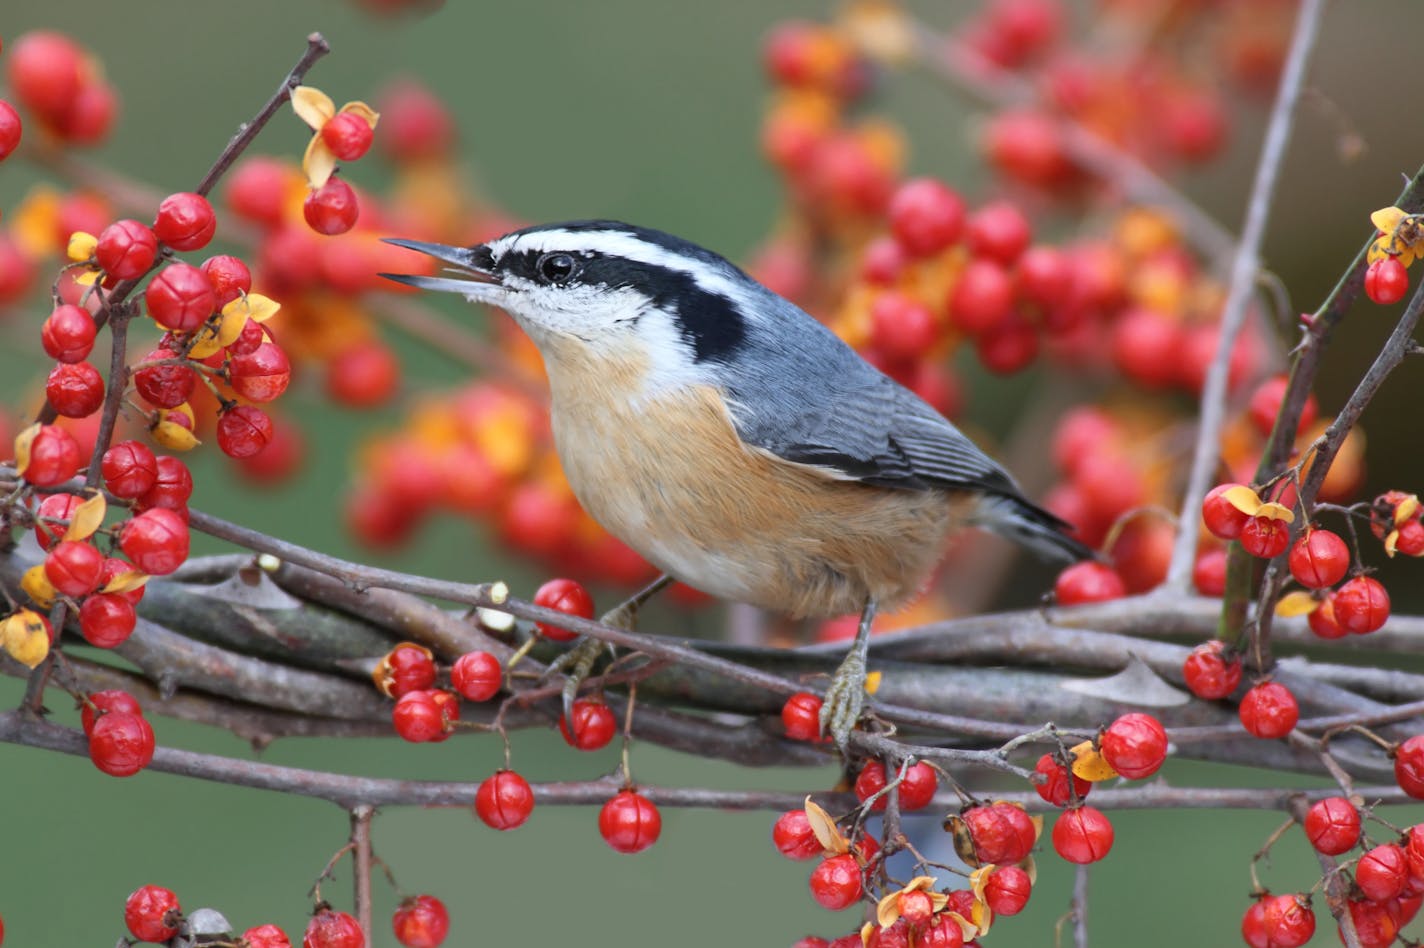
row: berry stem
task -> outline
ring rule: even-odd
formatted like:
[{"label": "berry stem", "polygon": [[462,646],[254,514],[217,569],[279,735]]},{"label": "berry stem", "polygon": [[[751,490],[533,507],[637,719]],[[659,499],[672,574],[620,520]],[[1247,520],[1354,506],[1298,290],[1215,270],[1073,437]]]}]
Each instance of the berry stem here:
[{"label": "berry stem", "polygon": [[[1217,353],[1209,365],[1200,401],[1200,418],[1190,472],[1184,494],[1180,524],[1197,524],[1202,501],[1218,463],[1232,350],[1245,320],[1261,266],[1260,253],[1280,171],[1291,134],[1295,112],[1325,4],[1324,0],[1304,0],[1298,13],[1294,33],[1264,137],[1239,242],[1233,258],[1226,298],[1222,311]],[[1166,584],[1180,591],[1189,588],[1198,537],[1195,530],[1183,529],[1177,533]]]}]

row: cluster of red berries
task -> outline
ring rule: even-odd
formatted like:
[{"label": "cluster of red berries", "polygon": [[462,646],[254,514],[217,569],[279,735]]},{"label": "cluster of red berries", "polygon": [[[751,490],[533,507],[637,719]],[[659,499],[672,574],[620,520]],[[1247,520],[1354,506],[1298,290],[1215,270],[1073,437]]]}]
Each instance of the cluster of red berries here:
[{"label": "cluster of red berries", "polygon": [[[392,713],[395,732],[405,740],[416,743],[445,741],[454,731],[459,720],[459,699],[480,703],[489,701],[503,689],[505,671],[498,657],[486,651],[474,651],[460,655],[448,670],[449,689],[437,686],[439,672],[432,651],[415,643],[401,643],[381,658],[371,674],[379,691],[396,700]],[[574,701],[571,720],[559,720],[560,731],[571,746],[584,751],[598,750],[610,743],[617,732],[617,719],[606,703],[593,697]],[[550,579],[535,592],[534,604],[586,619],[593,617],[593,599],[584,587],[571,579]],[[554,641],[567,642],[577,637],[571,632],[547,623],[536,623],[539,634]]]},{"label": "cluster of red berries", "polygon": [[[1304,832],[1314,850],[1329,856],[1342,856],[1359,845],[1363,851],[1345,867],[1352,870],[1353,884],[1347,906],[1360,944],[1366,948],[1382,948],[1395,942],[1398,932],[1414,918],[1424,901],[1424,824],[1411,827],[1390,842],[1372,846],[1363,840],[1361,812],[1345,797],[1327,797],[1316,802],[1308,810],[1303,823]],[[1315,930],[1315,918],[1307,895],[1272,895],[1268,893],[1260,895],[1247,910],[1242,920],[1242,935],[1252,948],[1294,948],[1307,942]]]},{"label": "cluster of red berries", "polygon": [[[106,137],[118,109],[117,95],[89,53],[67,35],[50,31],[35,31],[21,35],[12,45],[6,67],[6,78],[17,101],[29,111],[43,131],[57,141],[73,145],[95,145]],[[9,104],[0,102],[0,158],[12,151],[20,135],[20,118]]]},{"label": "cluster of red berries", "polygon": [[[904,943],[957,945],[987,930],[992,915],[1013,915],[1022,909],[1032,891],[1031,877],[1020,865],[1036,845],[1043,823],[1016,804],[1001,802],[971,806],[945,820],[961,859],[984,873],[972,891],[939,893],[900,892],[901,901],[924,902],[924,910],[905,908],[893,923],[868,932],[866,944],[891,946]],[[1113,825],[1101,811],[1084,803],[1094,781],[1115,778],[1144,779],[1156,773],[1168,755],[1168,737],[1160,721],[1147,713],[1128,713],[1111,722],[1096,739],[1073,748],[1067,755],[1042,754],[1034,769],[1043,779],[1033,786],[1045,801],[1062,809],[1050,834],[1055,851],[1067,861],[1082,864],[1098,861],[1110,853],[1114,839]],[[773,842],[779,852],[791,859],[823,858],[809,880],[813,897],[823,906],[840,911],[863,898],[865,872],[879,853],[873,837],[843,838],[823,810],[808,802],[806,809],[784,812],[773,825]],[[905,812],[928,806],[938,786],[935,770],[925,762],[914,762],[897,771],[899,804]],[[810,693],[796,693],[783,704],[782,719],[788,739],[818,741],[821,700]],[[873,812],[886,807],[887,771],[884,763],[874,759],[863,764],[853,785],[857,798]],[[958,912],[953,932],[927,933],[948,919],[944,912]]]},{"label": "cluster of red berries", "polygon": [[[179,935],[185,920],[177,895],[170,889],[152,884],[140,887],[128,896],[123,913],[131,937],[138,942],[166,944]],[[441,900],[431,895],[423,894],[403,898],[391,918],[396,941],[405,948],[438,948],[447,938],[450,923],[447,909]],[[322,901],[316,907],[303,933],[302,948],[365,948],[366,939],[355,917]],[[243,948],[292,948],[291,940],[279,926],[268,923],[249,928],[241,933],[234,944]]]}]

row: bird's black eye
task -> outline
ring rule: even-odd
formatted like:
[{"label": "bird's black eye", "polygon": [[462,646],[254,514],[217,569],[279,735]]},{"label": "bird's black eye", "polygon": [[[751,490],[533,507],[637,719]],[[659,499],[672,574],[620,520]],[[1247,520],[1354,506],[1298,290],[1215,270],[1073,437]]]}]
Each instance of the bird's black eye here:
[{"label": "bird's black eye", "polygon": [[543,255],[538,261],[537,269],[540,276],[543,280],[551,284],[563,284],[571,278],[576,269],[576,262],[572,255],[565,253],[552,253]]}]

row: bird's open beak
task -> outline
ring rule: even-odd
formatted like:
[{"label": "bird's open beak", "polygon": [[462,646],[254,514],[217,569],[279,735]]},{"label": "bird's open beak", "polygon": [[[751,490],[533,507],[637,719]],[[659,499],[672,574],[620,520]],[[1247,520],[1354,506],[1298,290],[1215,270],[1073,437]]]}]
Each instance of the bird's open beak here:
[{"label": "bird's open beak", "polygon": [[492,290],[502,287],[498,276],[474,264],[474,249],[394,238],[383,238],[383,242],[426,254],[450,265],[444,272],[458,276],[434,276],[380,273],[381,277],[420,289],[459,293],[473,300],[488,300],[492,298]]}]

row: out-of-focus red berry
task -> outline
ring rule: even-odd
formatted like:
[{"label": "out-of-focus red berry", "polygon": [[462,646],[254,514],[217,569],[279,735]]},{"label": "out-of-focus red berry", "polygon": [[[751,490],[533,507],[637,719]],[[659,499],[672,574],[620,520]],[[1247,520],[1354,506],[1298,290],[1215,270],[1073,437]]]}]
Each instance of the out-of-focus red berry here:
[{"label": "out-of-focus red berry", "polygon": [[1060,573],[1055,583],[1054,593],[1057,604],[1065,606],[1112,600],[1126,595],[1126,588],[1120,576],[1110,567],[1102,563],[1085,561],[1070,566]]}]

